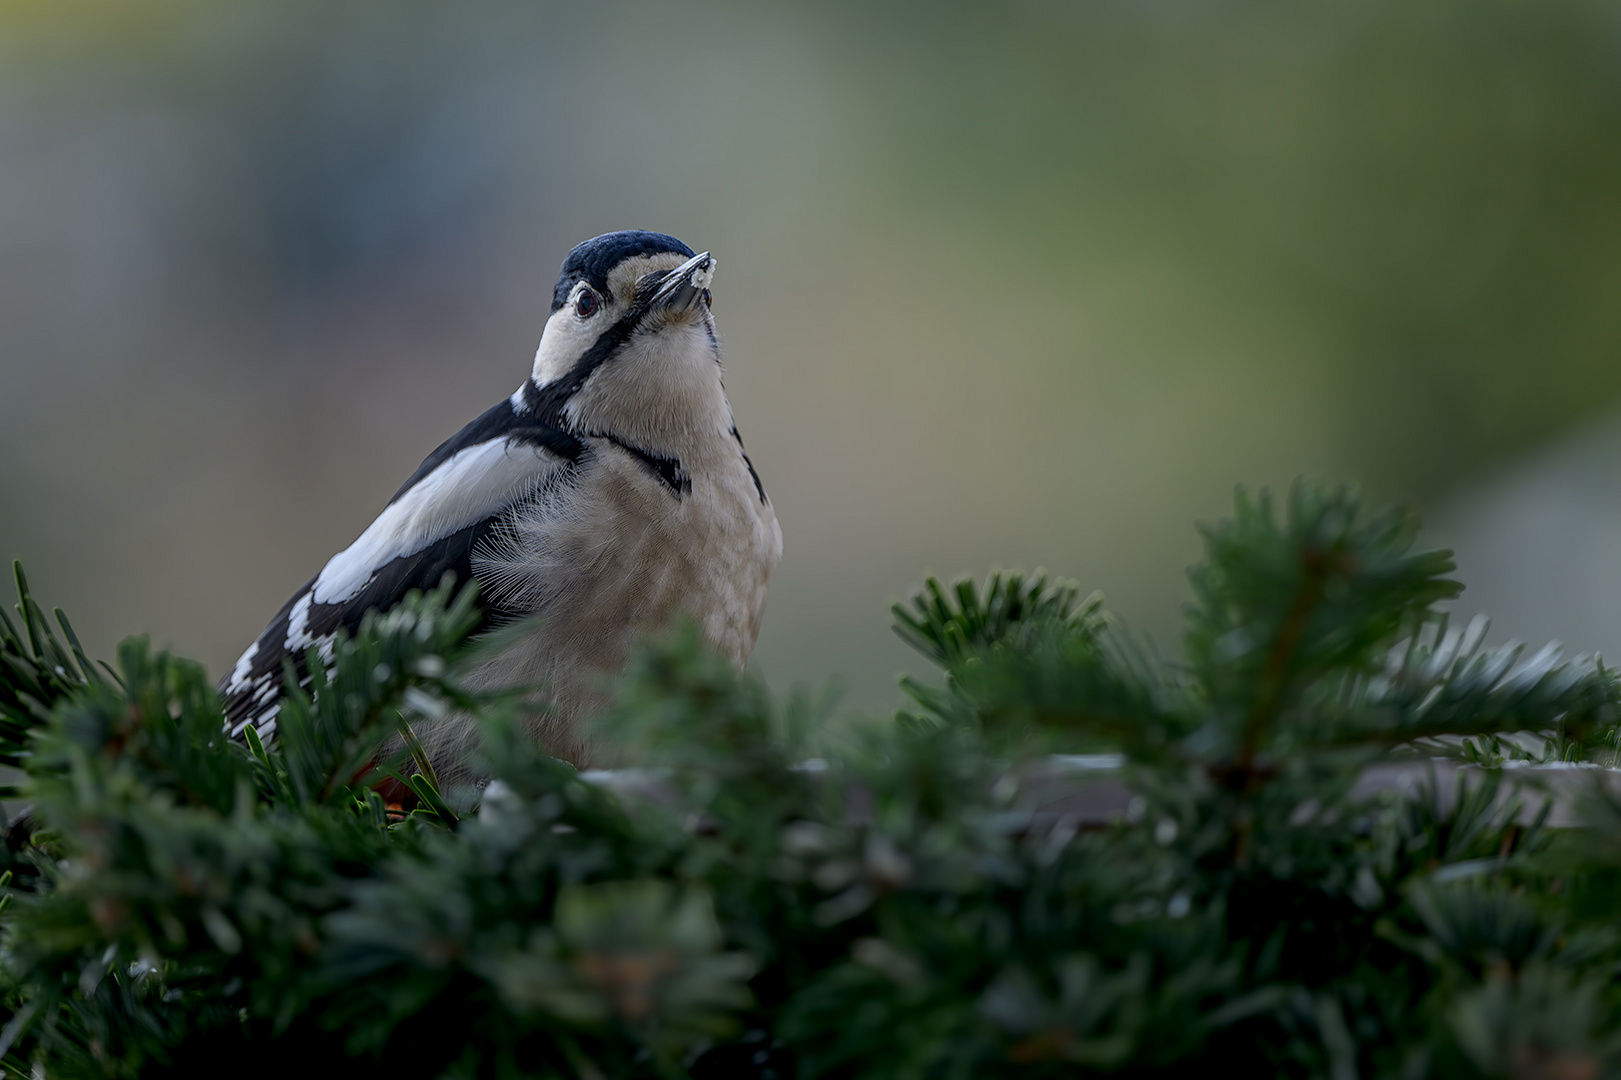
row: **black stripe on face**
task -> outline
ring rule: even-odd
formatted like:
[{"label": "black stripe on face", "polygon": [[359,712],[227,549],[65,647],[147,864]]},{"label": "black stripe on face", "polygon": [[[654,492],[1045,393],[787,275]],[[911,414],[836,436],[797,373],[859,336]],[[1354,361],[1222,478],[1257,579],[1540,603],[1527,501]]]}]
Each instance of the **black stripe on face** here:
[{"label": "black stripe on face", "polygon": [[[651,310],[659,285],[672,273],[672,269],[650,271],[637,282],[628,310],[620,319],[603,331],[566,374],[530,391],[525,389],[525,407],[544,423],[566,429],[563,408],[595,371],[617,354],[637,331]],[[715,337],[712,322],[706,318],[704,322],[719,363],[718,341]]]},{"label": "black stripe on face", "polygon": [[640,305],[635,305],[620,320],[602,332],[591,346],[565,375],[537,388],[533,408],[536,419],[557,428],[567,427],[563,411],[569,400],[578,392],[590,375],[615,355],[629,341],[646,310]]}]

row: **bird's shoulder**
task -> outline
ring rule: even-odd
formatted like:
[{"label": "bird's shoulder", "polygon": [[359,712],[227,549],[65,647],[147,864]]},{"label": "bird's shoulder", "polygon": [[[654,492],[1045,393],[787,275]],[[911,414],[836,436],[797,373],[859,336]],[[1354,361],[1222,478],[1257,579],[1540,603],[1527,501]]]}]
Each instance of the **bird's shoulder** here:
[{"label": "bird's shoulder", "polygon": [[[237,736],[250,721],[266,735],[273,731],[283,684],[285,661],[291,661],[302,683],[308,685],[307,654],[312,647],[327,660],[338,631],[354,632],[368,610],[388,610],[412,591],[435,588],[449,572],[459,584],[471,581],[474,550],[501,531],[511,508],[564,479],[586,451],[585,443],[559,425],[523,407],[521,393],[490,408],[436,448],[409,477],[367,529],[291,597],[242,656],[222,686],[230,731]],[[504,616],[485,601],[486,623]]]},{"label": "bird's shoulder", "polygon": [[584,445],[577,436],[565,429],[560,417],[549,411],[537,411],[532,404],[535,398],[533,383],[526,381],[524,387],[510,397],[492,406],[431,452],[400,487],[390,501],[392,505],[436,472],[445,468],[457,455],[478,447],[496,443],[507,443],[541,448],[557,459],[570,462],[577,461],[584,450]]}]

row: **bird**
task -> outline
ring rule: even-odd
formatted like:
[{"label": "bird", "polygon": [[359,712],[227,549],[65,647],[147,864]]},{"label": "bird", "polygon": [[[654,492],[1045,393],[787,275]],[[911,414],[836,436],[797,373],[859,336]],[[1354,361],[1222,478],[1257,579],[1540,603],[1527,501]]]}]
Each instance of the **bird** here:
[{"label": "bird", "polygon": [[[774,507],[744,447],[722,381],[721,349],[711,308],[715,259],[664,233],[634,230],[605,233],[574,246],[563,261],[530,373],[515,392],[477,417],[427,456],[365,530],[290,597],[221,683],[227,733],[241,741],[250,725],[264,741],[273,740],[288,658],[307,688],[307,652],[329,661],[338,633],[353,633],[368,610],[387,610],[412,590],[432,589],[448,573],[477,584],[484,630],[527,621],[467,678],[473,689],[541,685],[548,705],[530,720],[531,732],[546,752],[584,769],[612,762],[613,752],[588,721],[608,703],[607,682],[622,667],[637,636],[688,616],[711,645],[741,671],[758,637],[770,572],[781,556],[782,538]],[[440,782],[476,781],[470,762],[478,741],[468,717],[450,717],[417,733]]]}]

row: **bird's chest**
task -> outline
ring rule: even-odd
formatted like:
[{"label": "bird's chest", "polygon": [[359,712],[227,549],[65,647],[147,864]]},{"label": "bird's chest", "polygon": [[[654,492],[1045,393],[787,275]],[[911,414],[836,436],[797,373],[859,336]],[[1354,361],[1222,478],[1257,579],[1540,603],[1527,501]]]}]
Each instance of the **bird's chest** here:
[{"label": "bird's chest", "polygon": [[762,497],[739,451],[690,454],[680,459],[660,458],[601,439],[573,482],[517,511],[513,523],[515,565],[496,569],[486,587],[499,594],[504,580],[516,611],[546,615],[537,648],[555,663],[607,670],[617,667],[635,634],[661,627],[683,613],[696,619],[713,645],[741,667],[758,633],[770,567],[780,551],[780,533],[770,506]]}]

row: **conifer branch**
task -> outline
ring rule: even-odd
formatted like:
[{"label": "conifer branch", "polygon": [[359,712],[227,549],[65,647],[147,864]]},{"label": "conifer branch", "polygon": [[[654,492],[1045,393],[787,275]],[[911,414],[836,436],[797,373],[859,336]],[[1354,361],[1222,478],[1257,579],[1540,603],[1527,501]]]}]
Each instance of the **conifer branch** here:
[{"label": "conifer branch", "polygon": [[[316,1060],[389,1075],[623,1077],[1056,1075],[1077,1070],[1161,1073],[1222,1070],[1250,1075],[1492,1075],[1504,1062],[1549,1076],[1621,1072],[1621,938],[1612,883],[1621,873],[1621,784],[1605,785],[1618,737],[1619,680],[1597,659],[1484,645],[1485,624],[1454,628],[1434,605],[1456,593],[1447,553],[1413,551],[1417,523],[1400,511],[1367,512],[1349,491],[1299,484],[1282,507],[1240,492],[1231,518],[1205,529],[1206,561],[1192,572],[1186,662],[1168,663],[1069,583],[1011,572],[924,588],[895,612],[897,634],[941,667],[940,681],[911,680],[901,722],[818,734],[830,706],[810,694],[779,700],[709,651],[693,626],[641,646],[603,724],[639,767],[589,775],[542,756],[523,725],[534,694],[477,695],[460,682],[473,653],[474,600],[446,586],[366,621],[290,678],[273,739],[226,740],[219,700],[203,670],[132,639],[118,646],[115,680],[99,675],[60,612],[52,630],[19,570],[18,619],[0,618],[0,760],[22,766],[34,818],[0,849],[0,1059],[13,1075],[156,1076],[216,1069],[222,1059],[290,1073]],[[481,792],[449,791],[412,754],[419,726],[454,713],[479,725],[490,783]],[[1533,787],[1536,761],[1593,784],[1588,806],[1559,806]],[[413,788],[423,806],[395,821],[372,785],[391,773]],[[1367,783],[1379,770],[1430,773],[1415,789]],[[1438,755],[1474,763],[1464,770],[1423,765]],[[1555,828],[1574,811],[1589,829]]]}]

